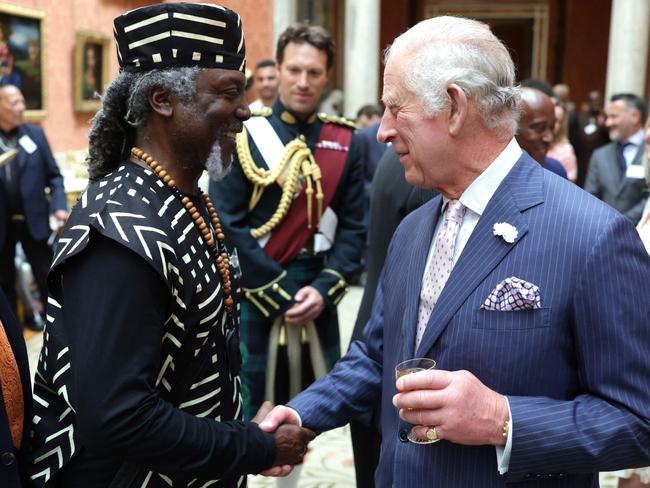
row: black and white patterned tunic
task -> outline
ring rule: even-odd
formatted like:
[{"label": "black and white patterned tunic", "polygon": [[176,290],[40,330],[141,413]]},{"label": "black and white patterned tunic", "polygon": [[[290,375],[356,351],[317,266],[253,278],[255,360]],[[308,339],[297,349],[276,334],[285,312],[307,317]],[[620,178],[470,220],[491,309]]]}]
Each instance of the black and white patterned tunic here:
[{"label": "black and white patterned tunic", "polygon": [[[76,434],[76,409],[71,378],[71,356],[65,334],[64,313],[60,269],[62,265],[89,245],[91,230],[127,247],[154,268],[164,281],[169,291],[168,317],[162,329],[160,367],[155,386],[162,398],[169,399],[180,409],[194,416],[213,419],[219,422],[243,418],[239,376],[233,376],[228,362],[226,342],[226,321],[220,277],[212,255],[191,217],[179,200],[154,173],[132,163],[125,163],[114,172],[89,186],[75,207],[57,246],[49,280],[51,291],[47,309],[47,326],[35,381],[34,453],[30,476],[37,486],[45,486],[84,446]],[[245,475],[227,480],[184,479],[180,481],[144,468],[132,467],[128,486],[145,488],[175,486],[208,487],[245,485]],[[191,387],[182,392],[174,391],[183,380]],[[191,357],[191,367],[179,363],[179,357]],[[191,382],[180,378],[191,373]],[[116,374],[129,374],[120,371],[116,364]],[[185,355],[188,348],[194,353]]]}]

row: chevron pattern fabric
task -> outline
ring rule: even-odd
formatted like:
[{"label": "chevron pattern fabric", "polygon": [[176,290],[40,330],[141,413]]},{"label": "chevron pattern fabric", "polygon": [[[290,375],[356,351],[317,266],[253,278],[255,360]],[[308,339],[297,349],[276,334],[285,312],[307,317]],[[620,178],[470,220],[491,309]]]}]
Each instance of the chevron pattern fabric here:
[{"label": "chevron pattern fabric", "polygon": [[[50,276],[51,295],[48,299],[46,332],[36,374],[34,392],[35,408],[33,440],[38,452],[34,453],[31,477],[37,487],[43,486],[83,447],[75,435],[75,409],[69,352],[64,335],[64,304],[57,281],[62,264],[88,246],[91,229],[129,248],[157,271],[169,288],[170,312],[162,333],[162,352],[156,386],[164,399],[172,393],[182,372],[176,363],[182,346],[189,343],[194,349],[194,356],[209,357],[196,372],[191,388],[176,406],[191,415],[222,421],[242,418],[242,406],[239,377],[231,377],[225,347],[225,314],[223,308],[223,295],[218,271],[198,229],[180,202],[155,174],[147,169],[128,163],[97,182],[91,184],[81,197],[57,246]],[[162,474],[141,469],[132,486],[145,488],[185,486]],[[232,486],[232,479],[226,484],[219,481],[196,479],[191,486]],[[245,477],[241,477],[236,484],[243,484]]]}]

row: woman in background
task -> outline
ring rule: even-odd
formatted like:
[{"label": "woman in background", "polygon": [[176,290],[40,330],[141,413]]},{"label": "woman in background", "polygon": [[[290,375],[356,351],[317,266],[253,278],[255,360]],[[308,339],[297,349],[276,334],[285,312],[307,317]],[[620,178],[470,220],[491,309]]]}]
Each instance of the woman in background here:
[{"label": "woman in background", "polygon": [[555,113],[554,140],[547,154],[548,157],[559,160],[565,169],[569,180],[575,183],[577,179],[577,161],[575,152],[573,147],[568,140],[568,113],[563,104],[558,102],[555,106]]}]

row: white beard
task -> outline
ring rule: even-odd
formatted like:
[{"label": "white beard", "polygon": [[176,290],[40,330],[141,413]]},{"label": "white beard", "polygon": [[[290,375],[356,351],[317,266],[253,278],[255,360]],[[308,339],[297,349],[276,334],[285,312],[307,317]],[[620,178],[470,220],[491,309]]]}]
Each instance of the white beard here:
[{"label": "white beard", "polygon": [[228,166],[224,168],[222,157],[220,144],[217,140],[212,147],[205,164],[205,168],[210,177],[213,181],[221,181],[230,171],[232,164],[228,164]]}]

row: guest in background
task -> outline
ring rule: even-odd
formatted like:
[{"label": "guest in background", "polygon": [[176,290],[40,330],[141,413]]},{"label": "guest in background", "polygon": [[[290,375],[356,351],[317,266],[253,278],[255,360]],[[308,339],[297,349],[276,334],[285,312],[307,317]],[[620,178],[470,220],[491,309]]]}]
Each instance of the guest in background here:
[{"label": "guest in background", "polygon": [[363,106],[358,110],[356,118],[356,123],[358,128],[362,129],[369,126],[374,125],[379,123],[381,118],[382,112],[382,108],[377,104],[368,104]]},{"label": "guest in background", "polygon": [[533,159],[546,169],[567,179],[567,173],[560,162],[547,156],[553,137],[553,130],[555,123],[555,114],[553,101],[547,94],[536,88],[524,87],[521,91],[521,116],[518,123],[516,138],[521,148],[528,152]]},{"label": "guest in background", "polygon": [[[324,27],[297,24],[287,28],[278,39],[276,54],[280,78],[279,95],[271,111],[253,117],[245,123],[245,130],[237,139],[237,155],[232,170],[222,181],[210,183],[210,191],[220,215],[228,244],[237,249],[242,271],[243,288],[241,342],[244,355],[242,374],[245,418],[251,418],[265,399],[285,402],[333,366],[340,355],[340,347],[337,305],[347,290],[348,280],[360,271],[360,257],[365,235],[362,170],[362,154],[353,123],[317,112],[317,107],[334,61],[334,42]],[[293,348],[306,343],[310,349],[309,360],[294,361]],[[280,168],[283,163],[287,174],[266,168]]]},{"label": "guest in background", "polygon": [[257,64],[253,73],[253,87],[259,96],[254,102],[249,105],[250,111],[259,111],[266,107],[271,107],[277,98],[279,83],[278,71],[276,62],[271,59],[266,59]]},{"label": "guest in background", "polygon": [[381,118],[382,108],[376,104],[371,104],[362,106],[357,113],[356,123],[359,128],[357,134],[363,151],[364,167],[364,186],[366,201],[369,203],[370,189],[374,174],[378,164],[386,149],[386,145],[377,140],[377,134]]},{"label": "guest in background", "polygon": [[640,220],[647,196],[643,164],[644,156],[644,132],[643,128],[647,114],[647,106],[644,100],[636,94],[620,93],[612,96],[608,105],[606,123],[612,142],[594,151],[592,155],[584,188],[588,192],[610,205],[627,217],[636,225]]},{"label": "guest in background", "polygon": [[570,88],[567,84],[561,83],[553,86],[552,88],[556,101],[564,106],[567,112],[568,113],[572,113],[575,109],[575,104],[570,98]]},{"label": "guest in background", "polygon": [[[16,244],[20,242],[31,265],[42,304],[46,305],[47,297],[46,277],[53,254],[47,240],[52,232],[50,220],[60,229],[68,217],[66,198],[62,178],[43,130],[37,126],[23,123],[25,100],[20,90],[11,84],[0,87],[0,180],[0,285],[15,314],[17,305],[16,286],[16,273],[14,263]],[[41,322],[26,323],[35,330],[42,330]],[[46,198],[46,189],[50,190],[50,199]]]},{"label": "guest in background", "polygon": [[[578,168],[578,175],[577,184],[583,187],[587,175],[591,156],[594,150],[610,142],[607,128],[605,124],[606,117],[603,107],[603,102],[601,93],[597,90],[592,90],[588,96],[588,101],[583,105],[582,110],[577,117],[577,127],[575,131],[570,127],[570,140],[576,153]],[[574,136],[571,136],[571,132],[574,132]]]},{"label": "guest in background", "polygon": [[577,164],[575,152],[573,147],[569,141],[568,136],[568,112],[563,103],[557,102],[554,107],[555,111],[554,139],[548,151],[547,156],[559,161],[566,171],[568,179],[574,183],[577,179]]}]

